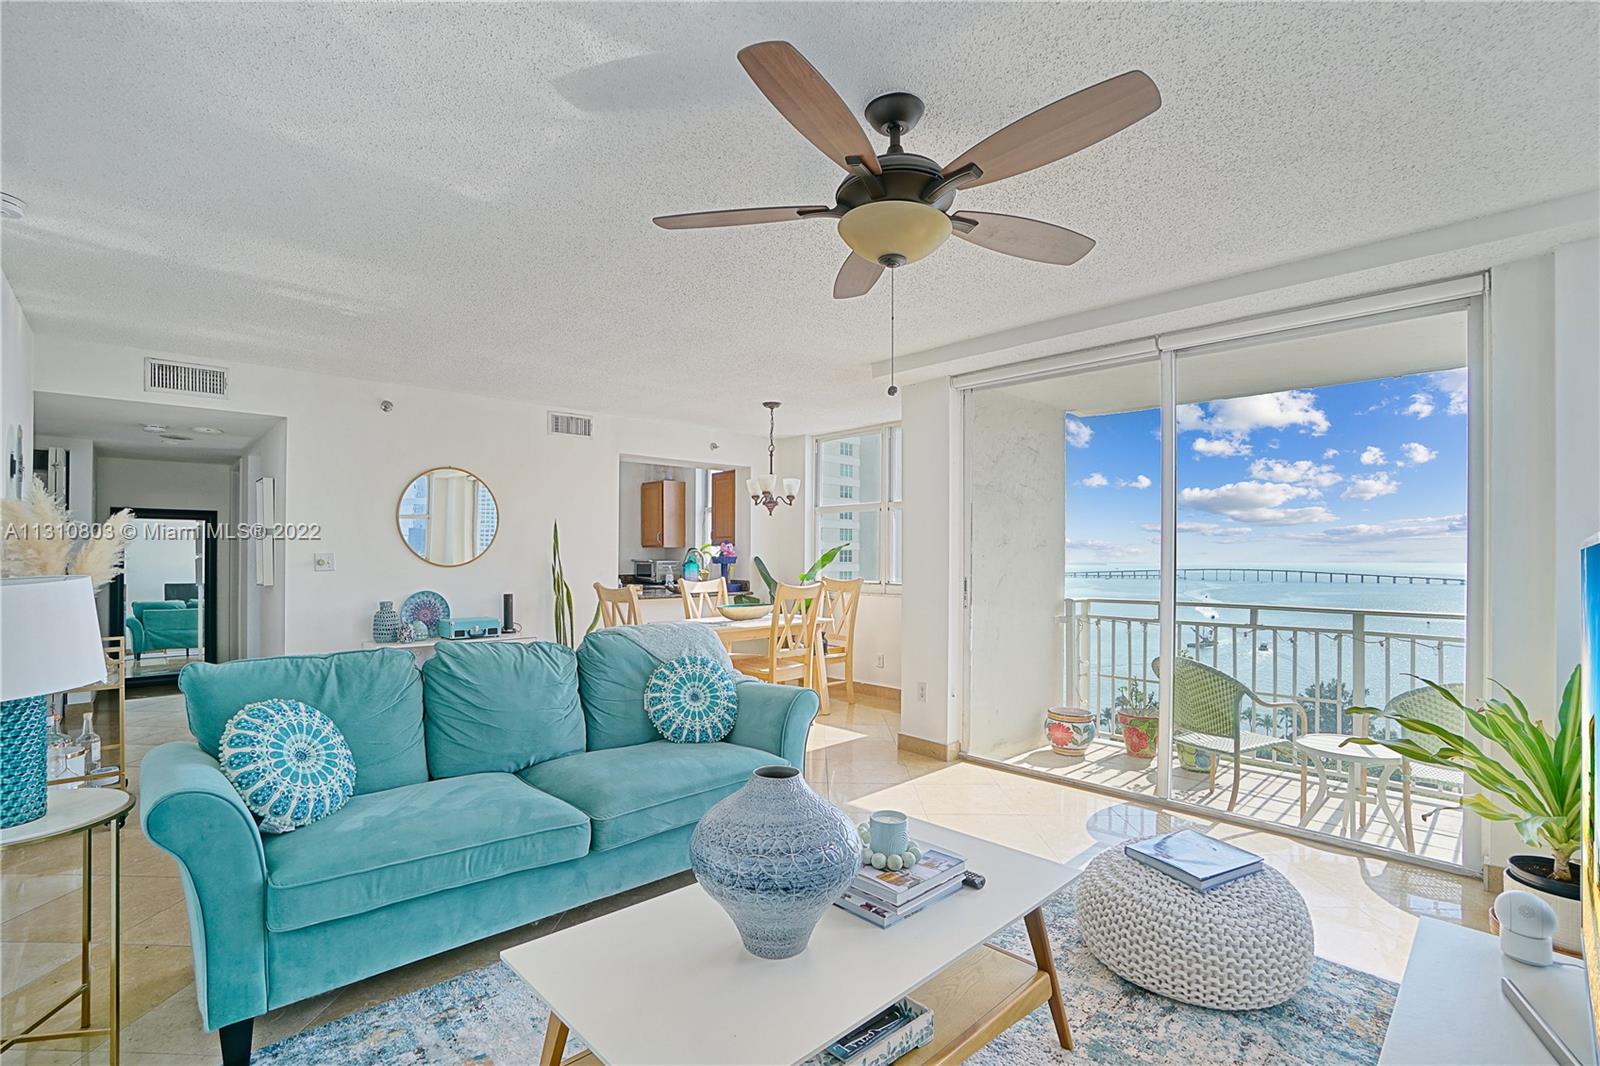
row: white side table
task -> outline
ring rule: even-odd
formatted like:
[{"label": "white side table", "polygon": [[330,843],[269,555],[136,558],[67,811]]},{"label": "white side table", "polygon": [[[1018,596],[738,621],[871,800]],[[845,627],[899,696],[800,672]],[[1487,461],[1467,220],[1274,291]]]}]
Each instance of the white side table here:
[{"label": "white side table", "polygon": [[[1375,780],[1375,810],[1371,818],[1383,817],[1409,852],[1415,850],[1410,832],[1411,812],[1409,780],[1404,774],[1405,759],[1385,746],[1344,744],[1350,738],[1343,734],[1313,733],[1294,738],[1293,747],[1300,764],[1300,826],[1306,826],[1314,814],[1330,799],[1338,799],[1341,805],[1341,822],[1345,836],[1354,840],[1372,821],[1365,812],[1368,799],[1365,787],[1356,783],[1368,778]],[[1401,774],[1404,822],[1397,817],[1388,799],[1388,779]],[[1325,765],[1329,760],[1351,764],[1346,786],[1336,786],[1330,781]],[[1315,796],[1308,801],[1308,765],[1315,770],[1318,784]]]},{"label": "white side table", "polygon": [[[66,998],[13,1035],[0,1036],[0,1053],[18,1044],[82,1037],[107,1036],[110,1066],[118,1066],[120,1043],[120,832],[135,799],[125,791],[109,788],[55,789],[49,791],[47,811],[42,817],[18,826],[0,830],[0,851],[82,833],[83,880],[80,984]],[[92,933],[92,832],[103,824],[110,829],[111,861],[111,937],[107,1027],[91,1027],[91,987],[90,948]],[[79,1028],[41,1033],[34,1031],[74,1001],[79,1000]]]}]

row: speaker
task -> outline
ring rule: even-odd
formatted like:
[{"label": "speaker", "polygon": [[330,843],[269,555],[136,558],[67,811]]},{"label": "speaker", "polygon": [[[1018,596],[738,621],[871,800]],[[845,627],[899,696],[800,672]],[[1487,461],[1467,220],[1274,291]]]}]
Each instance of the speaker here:
[{"label": "speaker", "polygon": [[503,596],[502,625],[501,632],[506,635],[515,632],[513,605],[513,595],[506,592]]}]

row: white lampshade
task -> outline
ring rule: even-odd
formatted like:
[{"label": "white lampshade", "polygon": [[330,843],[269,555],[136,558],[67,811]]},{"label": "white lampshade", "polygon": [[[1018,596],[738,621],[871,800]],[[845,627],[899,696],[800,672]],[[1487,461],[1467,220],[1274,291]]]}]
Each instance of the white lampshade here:
[{"label": "white lampshade", "polygon": [[758,480],[754,477],[747,479],[746,485],[747,493],[753,497],[760,497],[761,491]]},{"label": "white lampshade", "polygon": [[759,493],[771,493],[776,487],[776,478],[774,474],[768,473],[758,475],[757,480]]},{"label": "white lampshade", "polygon": [[788,497],[794,497],[798,496],[800,487],[800,478],[789,477],[783,479],[783,496]]},{"label": "white lampshade", "polygon": [[106,680],[106,668],[92,583],[87,576],[0,579],[0,701],[57,693]]}]

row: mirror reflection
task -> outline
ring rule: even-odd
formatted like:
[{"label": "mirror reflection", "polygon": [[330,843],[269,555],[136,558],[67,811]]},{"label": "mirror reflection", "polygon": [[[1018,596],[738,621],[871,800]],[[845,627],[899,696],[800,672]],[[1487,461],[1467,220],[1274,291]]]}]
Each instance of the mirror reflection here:
[{"label": "mirror reflection", "polygon": [[410,483],[400,497],[397,518],[400,536],[413,553],[427,562],[442,566],[458,566],[472,561],[488,549],[496,535],[498,523],[497,505],[491,490],[476,475],[460,468],[440,467],[423,472]]}]

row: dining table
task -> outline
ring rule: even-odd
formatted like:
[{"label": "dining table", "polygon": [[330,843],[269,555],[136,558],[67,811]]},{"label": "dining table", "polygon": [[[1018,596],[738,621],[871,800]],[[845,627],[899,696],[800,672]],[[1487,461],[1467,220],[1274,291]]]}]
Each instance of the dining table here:
[{"label": "dining table", "polygon": [[[772,620],[770,614],[759,618],[744,620],[732,620],[716,616],[704,616],[693,620],[704,624],[713,631],[730,652],[737,643],[759,641],[770,644]],[[829,697],[825,642],[819,638],[813,645],[812,687],[819,697],[819,715],[829,714]],[[819,616],[817,623],[819,632],[832,619]]]}]

